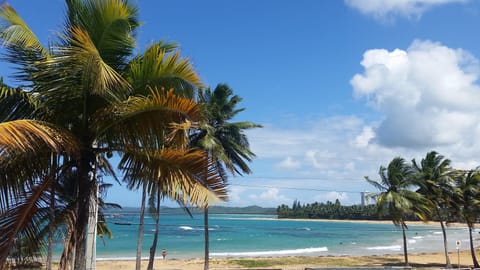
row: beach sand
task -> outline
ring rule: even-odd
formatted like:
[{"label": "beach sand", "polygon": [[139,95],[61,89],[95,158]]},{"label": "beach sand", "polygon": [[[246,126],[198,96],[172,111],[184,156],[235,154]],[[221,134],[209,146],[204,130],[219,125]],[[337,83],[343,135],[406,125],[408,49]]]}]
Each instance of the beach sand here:
[{"label": "beach sand", "polygon": [[[269,269],[298,270],[302,270],[308,267],[334,267],[343,266],[347,267],[360,266],[366,267],[367,266],[402,266],[404,260],[403,255],[399,254],[393,255],[369,256],[331,256],[309,257],[280,257],[258,258],[215,258],[210,260],[210,269],[214,270],[227,269],[248,269],[247,264],[254,268]],[[171,270],[203,270],[203,259],[160,259],[155,261],[154,269]],[[425,253],[421,254],[409,254],[409,259],[410,265],[416,268],[427,269],[438,269],[445,266],[445,258],[443,253],[434,253],[428,254]],[[109,270],[111,269],[120,270],[135,269],[135,261],[112,261],[97,261],[97,270]],[[469,250],[460,251],[460,264],[464,267],[472,266],[472,260]],[[453,266],[456,267],[458,262],[457,252],[450,252],[450,259]],[[146,269],[148,261],[142,261],[142,269]]]}]

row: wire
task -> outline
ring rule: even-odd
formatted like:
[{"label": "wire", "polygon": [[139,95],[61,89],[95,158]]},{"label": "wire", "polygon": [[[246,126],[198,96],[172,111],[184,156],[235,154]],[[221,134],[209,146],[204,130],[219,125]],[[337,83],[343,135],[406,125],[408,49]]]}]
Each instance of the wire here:
[{"label": "wire", "polygon": [[307,188],[289,187],[281,186],[261,185],[255,185],[237,184],[229,184],[229,186],[238,186],[256,188],[272,188],[283,189],[296,190],[311,191],[330,192],[334,192],[353,193],[360,193],[365,191],[348,191],[331,189],[327,189]]}]

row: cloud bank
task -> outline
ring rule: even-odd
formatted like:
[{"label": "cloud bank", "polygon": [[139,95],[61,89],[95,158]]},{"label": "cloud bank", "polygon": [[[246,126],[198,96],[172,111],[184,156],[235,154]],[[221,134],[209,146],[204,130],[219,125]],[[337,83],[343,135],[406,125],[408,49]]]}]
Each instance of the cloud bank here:
[{"label": "cloud bank", "polygon": [[358,10],[362,13],[381,20],[388,19],[398,16],[410,18],[420,18],[422,14],[433,7],[451,3],[462,3],[467,1],[465,0],[345,0],[346,5]]},{"label": "cloud bank", "polygon": [[390,51],[383,49],[373,49],[365,52],[361,64],[365,71],[361,74],[356,74],[351,81],[355,97],[365,99],[368,105],[384,115],[384,119],[375,129],[375,136],[366,130],[359,139],[364,143],[366,137],[374,138],[377,143],[389,147],[399,146],[410,148],[422,148],[445,146],[458,144],[464,147],[473,147],[480,132],[480,109],[478,105],[480,98],[480,88],[477,83],[479,75],[479,64],[477,59],[469,53],[461,49],[455,49],[449,48],[439,43],[417,40],[406,50],[397,49]]}]

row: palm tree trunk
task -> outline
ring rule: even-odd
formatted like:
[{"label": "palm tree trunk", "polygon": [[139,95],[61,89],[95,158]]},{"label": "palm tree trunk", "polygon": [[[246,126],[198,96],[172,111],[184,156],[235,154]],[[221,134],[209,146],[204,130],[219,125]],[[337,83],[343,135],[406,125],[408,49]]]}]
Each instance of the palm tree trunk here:
[{"label": "palm tree trunk", "polygon": [[141,260],[142,244],[143,240],[144,222],[145,209],[146,199],[146,184],[143,185],[142,195],[142,199],[140,211],[140,217],[139,224],[137,241],[136,262],[136,270],[140,270],[141,268]]},{"label": "palm tree trunk", "polygon": [[155,257],[156,250],[158,239],[159,230],[160,210],[160,198],[161,196],[160,191],[158,188],[157,195],[157,212],[155,216],[155,222],[156,222],[155,226],[154,239],[151,247],[150,250],[149,262],[148,263],[147,270],[153,270],[154,257]]},{"label": "palm tree trunk", "polygon": [[95,181],[94,187],[90,196],[90,203],[87,229],[86,250],[86,270],[96,270],[96,243],[97,233],[98,211],[98,185]]},{"label": "palm tree trunk", "polygon": [[52,268],[53,245],[54,240],[55,222],[55,186],[53,182],[51,187],[50,202],[50,208],[49,206],[50,213],[49,211],[50,219],[49,229],[48,246],[48,251],[47,255],[46,268],[47,270],[51,270]]},{"label": "palm tree trunk", "polygon": [[444,249],[445,256],[446,262],[446,268],[451,268],[451,264],[450,259],[448,253],[447,238],[445,226],[444,222],[441,220],[440,222],[442,230],[443,237]]},{"label": "palm tree trunk", "polygon": [[207,205],[204,210],[204,234],[205,248],[204,253],[205,251],[204,264],[204,270],[208,270],[209,268],[209,229],[208,210],[208,205]]},{"label": "palm tree trunk", "polygon": [[[76,211],[77,218],[75,226],[75,256],[74,254],[75,265],[74,269],[86,269],[86,243],[87,229],[89,218],[89,214],[91,210],[92,204],[91,200],[92,188],[96,183],[95,167],[94,166],[95,158],[92,163],[92,157],[96,157],[88,146],[87,150],[82,151],[79,168],[78,186],[77,205],[77,213]],[[86,145],[91,145],[92,143]]]},{"label": "palm tree trunk", "polygon": [[473,243],[473,236],[472,234],[473,230],[473,226],[472,224],[468,224],[469,229],[470,247],[471,254],[474,267],[475,268],[479,268],[480,266],[477,260],[475,253],[475,251]]},{"label": "palm tree trunk", "polygon": [[403,242],[404,254],[405,266],[409,266],[408,259],[407,247],[406,232],[406,226],[404,222],[402,222],[401,228],[402,226]]}]

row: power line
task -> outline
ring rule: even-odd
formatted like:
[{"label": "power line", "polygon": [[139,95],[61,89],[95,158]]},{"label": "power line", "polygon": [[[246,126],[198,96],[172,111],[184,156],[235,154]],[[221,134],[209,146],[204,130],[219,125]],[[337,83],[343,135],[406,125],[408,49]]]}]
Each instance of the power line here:
[{"label": "power line", "polygon": [[360,193],[365,191],[350,191],[342,190],[328,189],[308,188],[289,187],[281,186],[261,185],[255,185],[237,184],[229,184],[229,186],[238,186],[254,188],[273,188],[282,189],[297,190],[310,191],[329,192],[334,192],[353,193]]},{"label": "power line", "polygon": [[283,177],[275,176],[244,176],[241,178],[235,178],[238,179],[262,179],[281,180],[298,180],[317,181],[355,181],[364,180],[362,179],[348,179],[350,178],[343,179],[339,179],[337,178],[333,179],[329,179],[322,177],[323,178],[317,177],[302,177],[294,176],[296,177],[290,176]]}]

